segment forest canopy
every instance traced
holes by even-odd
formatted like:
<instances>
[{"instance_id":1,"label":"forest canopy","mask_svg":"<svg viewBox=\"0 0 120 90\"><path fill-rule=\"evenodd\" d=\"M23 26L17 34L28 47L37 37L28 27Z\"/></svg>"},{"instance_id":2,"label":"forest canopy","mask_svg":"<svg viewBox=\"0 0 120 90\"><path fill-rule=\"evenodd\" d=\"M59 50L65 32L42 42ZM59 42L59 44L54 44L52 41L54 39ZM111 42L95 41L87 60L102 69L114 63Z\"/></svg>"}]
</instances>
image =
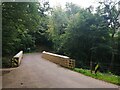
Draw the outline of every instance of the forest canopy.
<instances>
[{"instance_id":1,"label":"forest canopy","mask_svg":"<svg viewBox=\"0 0 120 90\"><path fill-rule=\"evenodd\" d=\"M99 63L101 67L100 70L103 72L110 71L116 74L120 74L119 72L120 66L119 59L120 61L120 19L117 18L120 16L120 11L116 5L120 4L117 2L113 2L105 1L103 2L99 2L99 6L97 7L95 12L93 14L93 7L91 6L88 8L82 8L79 6L75 4L71 3L66 3L64 10L61 6L57 6L53 8L51 8L49 2L3 2L2 5L2 51L3 57L10 56L8 55L13 55L17 52L21 50L22 50L27 53L27 48L31 48L31 51L36 49L37 47L42 45L51 48L51 50L55 53L68 56L71 58L76 60L76 65L77 67L89 69L90 67L90 63L92 60L93 64Z\"/></svg>"}]
</instances>

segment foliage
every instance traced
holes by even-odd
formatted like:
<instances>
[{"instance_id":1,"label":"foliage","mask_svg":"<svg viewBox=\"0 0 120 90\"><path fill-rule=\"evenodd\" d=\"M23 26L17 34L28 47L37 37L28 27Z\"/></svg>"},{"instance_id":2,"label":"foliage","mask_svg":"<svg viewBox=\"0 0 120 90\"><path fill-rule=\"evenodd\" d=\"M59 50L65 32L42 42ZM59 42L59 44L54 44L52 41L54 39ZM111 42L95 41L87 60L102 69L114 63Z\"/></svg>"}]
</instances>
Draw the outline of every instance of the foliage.
<instances>
[{"instance_id":1,"label":"foliage","mask_svg":"<svg viewBox=\"0 0 120 90\"><path fill-rule=\"evenodd\" d=\"M44 28L47 28L45 24L47 23L42 21L46 21L45 20L46 15L43 13L47 11L42 9L42 12L41 10L41 4L36 2L32 3L26 2L5 2L3 3L2 4L2 26L3 34L2 32L3 38L2 42L3 46L3 56L16 53L17 52L21 50L22 50L26 51L28 47L29 48L34 49L36 45L37 45L42 42L41 40L45 38L43 35L46 29Z\"/></svg>"},{"instance_id":2,"label":"foliage","mask_svg":"<svg viewBox=\"0 0 120 90\"><path fill-rule=\"evenodd\" d=\"M64 10L60 7L58 7L54 8L52 14L48 17L50 17L49 27L47 32L49 36L49 39L53 42L54 50L56 53L69 56L74 59L76 60L76 66L79 67L85 68L89 68L90 61L92 61L95 63L106 63L108 64L104 67L103 65L100 65L104 68L101 69L104 71L110 70L110 66L112 66L112 68L117 67L113 65L116 63L118 63L118 59L115 58L117 56L119 56L117 52L116 53L113 61L113 51L117 51L118 39L117 38L112 36L113 35L113 31L119 29L117 28L113 28L111 24L113 21L115 25L116 23L116 27L118 27L119 23L118 23L117 19L114 20L119 11L117 10L115 6L111 9L110 7L112 7L110 3L109 6L109 8L100 6L97 8L97 12L93 14L91 10L85 9L82 8L76 5L71 3L67 3L66 6L66 8ZM120 66L120 64L115 71L111 69L113 72L119 74L118 70ZM117 33L118 32L114 32L115 35L117 35ZM108 11L110 11L109 14L108 16ZM113 41L112 39L114 38L115 40ZM109 18L109 19L106 18L110 17ZM110 14L113 13L115 14ZM110 18L110 23L109 21Z\"/></svg>"},{"instance_id":3,"label":"foliage","mask_svg":"<svg viewBox=\"0 0 120 90\"><path fill-rule=\"evenodd\" d=\"M10 68L11 66L11 62L10 58L12 57L2 57L2 68Z\"/></svg>"}]
</instances>

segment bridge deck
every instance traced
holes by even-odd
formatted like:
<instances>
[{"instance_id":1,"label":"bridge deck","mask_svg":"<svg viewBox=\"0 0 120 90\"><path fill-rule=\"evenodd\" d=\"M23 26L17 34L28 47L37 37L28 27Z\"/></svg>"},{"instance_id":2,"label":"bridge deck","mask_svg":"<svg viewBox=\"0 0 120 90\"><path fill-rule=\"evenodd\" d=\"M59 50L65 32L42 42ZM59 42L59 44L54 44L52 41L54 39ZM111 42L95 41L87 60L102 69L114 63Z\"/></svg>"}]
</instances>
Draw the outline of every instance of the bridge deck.
<instances>
[{"instance_id":1,"label":"bridge deck","mask_svg":"<svg viewBox=\"0 0 120 90\"><path fill-rule=\"evenodd\" d=\"M55 64L49 61L42 58L40 53L34 53L30 54L25 54L21 63L20 67L12 69L10 69L6 70L3 74L3 88L117 88L118 86L104 82L104 81L97 80L90 77L85 76L76 72L74 72L68 69L66 69Z\"/></svg>"}]
</instances>

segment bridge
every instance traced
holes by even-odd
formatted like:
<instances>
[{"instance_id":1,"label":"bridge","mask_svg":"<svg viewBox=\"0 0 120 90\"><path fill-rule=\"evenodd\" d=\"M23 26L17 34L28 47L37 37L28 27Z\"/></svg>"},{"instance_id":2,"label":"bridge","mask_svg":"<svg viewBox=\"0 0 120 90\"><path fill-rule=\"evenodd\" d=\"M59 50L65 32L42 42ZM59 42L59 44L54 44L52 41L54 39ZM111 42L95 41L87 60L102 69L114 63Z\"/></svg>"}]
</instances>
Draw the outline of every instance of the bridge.
<instances>
[{"instance_id":1,"label":"bridge","mask_svg":"<svg viewBox=\"0 0 120 90\"><path fill-rule=\"evenodd\" d=\"M113 84L112 84L102 81L86 76L83 75L79 73L75 72L63 67L43 58L41 53L28 53L23 55L23 60L22 58L21 64L20 66L16 68L12 68L3 70L3 78L2 76L3 82L3 88L118 88L118 86Z\"/></svg>"}]
</instances>

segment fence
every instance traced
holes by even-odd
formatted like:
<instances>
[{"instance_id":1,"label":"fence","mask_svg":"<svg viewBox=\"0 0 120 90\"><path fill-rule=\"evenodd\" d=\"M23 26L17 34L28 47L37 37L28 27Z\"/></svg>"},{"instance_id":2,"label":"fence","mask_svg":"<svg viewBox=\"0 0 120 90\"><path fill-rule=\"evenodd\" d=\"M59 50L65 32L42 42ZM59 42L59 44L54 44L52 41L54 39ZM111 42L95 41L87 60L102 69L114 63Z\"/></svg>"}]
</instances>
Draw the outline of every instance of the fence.
<instances>
[{"instance_id":1,"label":"fence","mask_svg":"<svg viewBox=\"0 0 120 90\"><path fill-rule=\"evenodd\" d=\"M23 51L21 51L15 55L12 59L12 67L17 67L21 64L21 60L23 56Z\"/></svg>"},{"instance_id":2,"label":"fence","mask_svg":"<svg viewBox=\"0 0 120 90\"><path fill-rule=\"evenodd\" d=\"M60 65L67 68L71 68L71 69L75 67L75 60L70 59L69 57L60 55L47 52L43 51L42 56L44 58L50 61Z\"/></svg>"}]
</instances>

